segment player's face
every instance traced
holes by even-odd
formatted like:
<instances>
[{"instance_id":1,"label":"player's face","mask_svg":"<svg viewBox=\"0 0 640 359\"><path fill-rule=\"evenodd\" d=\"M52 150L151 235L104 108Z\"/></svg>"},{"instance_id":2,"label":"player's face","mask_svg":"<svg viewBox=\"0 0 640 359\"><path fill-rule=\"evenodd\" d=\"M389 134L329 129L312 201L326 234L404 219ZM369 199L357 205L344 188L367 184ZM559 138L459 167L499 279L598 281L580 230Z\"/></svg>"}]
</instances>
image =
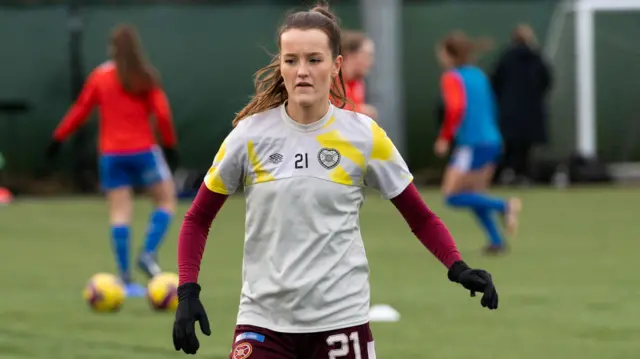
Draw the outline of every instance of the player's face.
<instances>
[{"instance_id":1,"label":"player's face","mask_svg":"<svg viewBox=\"0 0 640 359\"><path fill-rule=\"evenodd\" d=\"M338 56L334 59L330 49L328 36L322 31L317 29L302 30L293 29L285 32L281 35L280 48L281 53L280 62L281 71L290 102L305 107L328 101L332 80L338 76L343 57Z\"/></svg>"}]
</instances>

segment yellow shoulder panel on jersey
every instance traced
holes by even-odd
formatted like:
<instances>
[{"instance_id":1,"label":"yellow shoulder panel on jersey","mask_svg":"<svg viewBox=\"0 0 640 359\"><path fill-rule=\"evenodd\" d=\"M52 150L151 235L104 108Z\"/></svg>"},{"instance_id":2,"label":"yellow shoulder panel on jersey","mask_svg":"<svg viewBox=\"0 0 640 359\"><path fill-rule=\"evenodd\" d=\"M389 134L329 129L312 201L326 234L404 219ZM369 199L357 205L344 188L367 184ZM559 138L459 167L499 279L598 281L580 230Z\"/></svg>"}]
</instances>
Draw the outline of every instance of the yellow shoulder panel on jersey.
<instances>
[{"instance_id":1,"label":"yellow shoulder panel on jersey","mask_svg":"<svg viewBox=\"0 0 640 359\"><path fill-rule=\"evenodd\" d=\"M222 179L219 175L218 171L218 167L214 165L209 170L206 176L205 184L208 189L214 192L221 194L228 195L229 193Z\"/></svg>"},{"instance_id":2,"label":"yellow shoulder panel on jersey","mask_svg":"<svg viewBox=\"0 0 640 359\"><path fill-rule=\"evenodd\" d=\"M371 122L372 137L373 137L372 143L371 160L377 160L386 161L391 159L393 155L393 150L394 146L392 142L388 137L382 128L374 121Z\"/></svg>"},{"instance_id":3,"label":"yellow shoulder panel on jersey","mask_svg":"<svg viewBox=\"0 0 640 359\"><path fill-rule=\"evenodd\" d=\"M219 162L223 160L226 154L226 139L221 145L218 152L214 158L214 163L217 162Z\"/></svg>"},{"instance_id":4,"label":"yellow shoulder panel on jersey","mask_svg":"<svg viewBox=\"0 0 640 359\"><path fill-rule=\"evenodd\" d=\"M218 152L215 157L213 165L209 169L205 178L205 184L208 189L214 192L227 195L230 194L223 180L219 174L219 164L224 158L226 154L226 142L223 142Z\"/></svg>"},{"instance_id":5,"label":"yellow shoulder panel on jersey","mask_svg":"<svg viewBox=\"0 0 640 359\"><path fill-rule=\"evenodd\" d=\"M348 159L357 165L360 169L364 171L366 163L364 153L351 143L351 142L341 135L338 130L333 130L316 136L316 139L322 147L327 148L334 149L338 151L340 155ZM329 174L329 179L333 182L346 185L353 185L353 180L349 173L344 168L342 165L337 165Z\"/></svg>"},{"instance_id":6,"label":"yellow shoulder panel on jersey","mask_svg":"<svg viewBox=\"0 0 640 359\"><path fill-rule=\"evenodd\" d=\"M340 134L339 130L333 130L316 136L317 141L321 144L322 147L335 149L340 152L341 155L355 163L362 169L364 170L366 164L365 157L362 151L355 146L348 140Z\"/></svg>"},{"instance_id":7,"label":"yellow shoulder panel on jersey","mask_svg":"<svg viewBox=\"0 0 640 359\"><path fill-rule=\"evenodd\" d=\"M248 141L247 146L248 155L250 163L252 166L255 177L254 182L253 180L252 184L262 183L265 182L274 181L275 179L268 171L264 169L260 163L260 161L255 149L254 143L252 141Z\"/></svg>"}]
</instances>

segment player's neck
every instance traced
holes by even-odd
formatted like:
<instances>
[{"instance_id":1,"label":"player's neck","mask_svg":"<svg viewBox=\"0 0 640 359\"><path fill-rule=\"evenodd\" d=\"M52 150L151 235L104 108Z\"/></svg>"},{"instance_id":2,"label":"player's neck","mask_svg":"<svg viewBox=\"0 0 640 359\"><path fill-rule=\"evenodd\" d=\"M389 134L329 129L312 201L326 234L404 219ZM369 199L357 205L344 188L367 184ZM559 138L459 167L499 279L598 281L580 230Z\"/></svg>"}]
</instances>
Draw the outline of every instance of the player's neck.
<instances>
[{"instance_id":1,"label":"player's neck","mask_svg":"<svg viewBox=\"0 0 640 359\"><path fill-rule=\"evenodd\" d=\"M286 109L287 113L292 120L298 123L306 125L314 123L322 119L326 115L329 110L330 103L327 101L322 101L324 102L315 105L306 107L298 106L289 102L286 105Z\"/></svg>"}]
</instances>

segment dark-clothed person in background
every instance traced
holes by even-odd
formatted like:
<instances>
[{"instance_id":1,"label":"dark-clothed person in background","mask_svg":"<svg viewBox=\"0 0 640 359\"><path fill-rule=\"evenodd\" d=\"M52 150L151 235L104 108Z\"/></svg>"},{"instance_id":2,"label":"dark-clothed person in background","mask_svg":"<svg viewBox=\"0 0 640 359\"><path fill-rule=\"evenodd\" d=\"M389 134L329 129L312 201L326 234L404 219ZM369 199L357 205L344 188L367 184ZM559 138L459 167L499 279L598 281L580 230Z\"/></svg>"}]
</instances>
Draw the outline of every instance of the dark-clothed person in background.
<instances>
[{"instance_id":1,"label":"dark-clothed person in background","mask_svg":"<svg viewBox=\"0 0 640 359\"><path fill-rule=\"evenodd\" d=\"M516 27L513 33L511 43L501 55L491 79L498 103L500 127L505 144L505 150L499 178L503 184L529 184L531 175L530 160L532 148L536 145L547 144L547 114L546 97L552 85L552 73L539 52L537 47L535 34L529 25L524 24Z\"/></svg>"}]
</instances>

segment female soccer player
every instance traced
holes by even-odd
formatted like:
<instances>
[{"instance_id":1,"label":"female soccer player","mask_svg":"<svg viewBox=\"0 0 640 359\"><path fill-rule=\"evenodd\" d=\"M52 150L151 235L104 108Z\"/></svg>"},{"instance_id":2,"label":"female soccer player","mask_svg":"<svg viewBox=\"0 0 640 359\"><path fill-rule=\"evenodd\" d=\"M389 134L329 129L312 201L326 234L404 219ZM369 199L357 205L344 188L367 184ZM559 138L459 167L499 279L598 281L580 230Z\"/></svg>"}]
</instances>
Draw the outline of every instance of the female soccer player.
<instances>
[{"instance_id":1,"label":"female soccer player","mask_svg":"<svg viewBox=\"0 0 640 359\"><path fill-rule=\"evenodd\" d=\"M207 236L212 221L229 195L243 185L246 199L246 229L243 268L243 284L231 358L271 359L276 358L306 359L347 358L356 359L375 358L373 340L368 321L370 303L369 270L358 223L358 213L364 199L364 184L377 189L397 207L421 242L448 268L448 278L473 292L483 292L482 306L497 309L498 296L489 273L471 269L463 262L450 234L440 219L426 207L412 181L412 177L399 153L381 128L367 116L335 107L329 100L329 95L342 96L338 88L341 77L340 30L333 15L323 7L290 14L279 31L279 54L272 63L258 72L255 97L233 120L234 128L223 143L182 225L178 244L179 300L173 330L174 348L194 355L200 346L193 327L198 320L203 334L210 335L209 322L199 298L198 274Z\"/></svg>"},{"instance_id":2,"label":"female soccer player","mask_svg":"<svg viewBox=\"0 0 640 359\"><path fill-rule=\"evenodd\" d=\"M53 156L60 148L60 144L86 121L95 106L100 109L99 142L100 159L99 164L101 186L106 193L109 205L111 233L117 264L129 296L143 296L145 289L132 281L129 264L130 225L133 206L132 186L145 186L149 191L156 208L150 216L145 243L138 258L138 266L150 277L161 272L156 260L156 253L168 228L176 206L176 196L171 173L162 153L156 144L153 129L149 117L155 115L157 126L163 141L165 153L169 162L176 162L176 138L171 118L171 113L167 98L160 86L156 71L146 59L136 30L128 24L116 27L110 39L109 50L112 60L101 65L90 74L79 97L56 129L48 151L49 156Z\"/></svg>"},{"instance_id":3,"label":"female soccer player","mask_svg":"<svg viewBox=\"0 0 640 359\"><path fill-rule=\"evenodd\" d=\"M374 63L375 46L373 41L362 32L354 31L346 31L342 33L342 49L343 57L342 70L346 92L346 98L349 100L343 108L364 114L375 120L377 117L377 111L375 107L367 103L365 97L366 91L364 79L369 73ZM334 105L338 105L334 101Z\"/></svg>"},{"instance_id":4,"label":"female soccer player","mask_svg":"<svg viewBox=\"0 0 640 359\"><path fill-rule=\"evenodd\" d=\"M519 199L513 198L508 201L484 194L491 182L496 165L502 150L502 140L498 127L495 100L489 81L478 67L471 65L472 57L478 44L461 32L454 32L445 38L437 47L437 56L445 71L441 78L441 89L445 107L445 119L434 147L435 153L440 156L446 156L449 151L451 142L455 141L456 145L445 173L442 185L442 191L446 198L446 204L456 208L469 208L475 215L486 232L491 243L486 248L487 253L498 253L506 249L502 235L493 218L495 212L504 216L507 232L511 234L515 232L521 204Z\"/></svg>"}]
</instances>

